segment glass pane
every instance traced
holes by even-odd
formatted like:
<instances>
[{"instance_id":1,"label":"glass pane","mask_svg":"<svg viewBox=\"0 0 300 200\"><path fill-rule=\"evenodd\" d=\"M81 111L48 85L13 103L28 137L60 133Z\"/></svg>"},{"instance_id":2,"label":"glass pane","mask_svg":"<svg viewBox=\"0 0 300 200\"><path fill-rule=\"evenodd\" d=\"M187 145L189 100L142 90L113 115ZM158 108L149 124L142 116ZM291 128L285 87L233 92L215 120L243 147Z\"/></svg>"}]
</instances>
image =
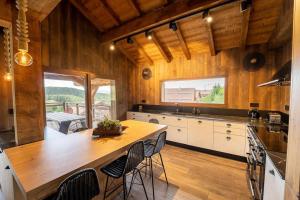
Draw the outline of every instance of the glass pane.
<instances>
[{"instance_id":1,"label":"glass pane","mask_svg":"<svg viewBox=\"0 0 300 200\"><path fill-rule=\"evenodd\" d=\"M198 79L190 80L180 80L164 81L162 84L162 92L161 96L162 98L162 102L195 103L218 104L225 104L225 78L223 77L221 78Z\"/></svg>"},{"instance_id":2,"label":"glass pane","mask_svg":"<svg viewBox=\"0 0 300 200\"><path fill-rule=\"evenodd\" d=\"M98 123L106 117L110 119L116 119L116 98L115 85L115 81L106 79L94 78L91 82L92 105L93 109L92 108L93 128L97 127L97 123Z\"/></svg>"},{"instance_id":3,"label":"glass pane","mask_svg":"<svg viewBox=\"0 0 300 200\"><path fill-rule=\"evenodd\" d=\"M56 74L50 73L45 73L45 78L44 82L45 90L45 98L46 110L47 126L61 132L66 133L64 134L76 132L87 128L86 117L87 113L86 108L86 100L85 81L85 77Z\"/></svg>"}]
</instances>

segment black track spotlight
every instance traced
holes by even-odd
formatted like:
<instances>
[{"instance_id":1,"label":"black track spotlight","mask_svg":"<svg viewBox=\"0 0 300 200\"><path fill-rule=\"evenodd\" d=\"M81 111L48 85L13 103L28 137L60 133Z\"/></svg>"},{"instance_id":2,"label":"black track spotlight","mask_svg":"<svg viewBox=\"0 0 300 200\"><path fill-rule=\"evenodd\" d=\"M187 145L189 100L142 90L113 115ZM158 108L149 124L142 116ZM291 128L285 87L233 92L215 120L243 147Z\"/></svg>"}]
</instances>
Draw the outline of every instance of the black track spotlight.
<instances>
[{"instance_id":1,"label":"black track spotlight","mask_svg":"<svg viewBox=\"0 0 300 200\"><path fill-rule=\"evenodd\" d=\"M173 31L177 31L178 27L177 29L177 25L175 21L171 22L170 21L169 28L172 29Z\"/></svg>"},{"instance_id":2,"label":"black track spotlight","mask_svg":"<svg viewBox=\"0 0 300 200\"><path fill-rule=\"evenodd\" d=\"M252 0L242 0L240 6L240 11L243 12L248 9L251 5L252 4Z\"/></svg>"},{"instance_id":3,"label":"black track spotlight","mask_svg":"<svg viewBox=\"0 0 300 200\"><path fill-rule=\"evenodd\" d=\"M115 49L115 42L113 41L110 45L109 47L110 51L114 51Z\"/></svg>"},{"instance_id":4,"label":"black track spotlight","mask_svg":"<svg viewBox=\"0 0 300 200\"><path fill-rule=\"evenodd\" d=\"M145 35L148 40L152 40L152 32L151 31L147 31L146 30Z\"/></svg>"},{"instance_id":5,"label":"black track spotlight","mask_svg":"<svg viewBox=\"0 0 300 200\"><path fill-rule=\"evenodd\" d=\"M133 44L134 42L132 38L130 37L127 38L127 43L129 44Z\"/></svg>"},{"instance_id":6,"label":"black track spotlight","mask_svg":"<svg viewBox=\"0 0 300 200\"><path fill-rule=\"evenodd\" d=\"M213 20L212 16L210 16L209 11L210 10L205 10L202 15L202 17L207 23L211 23Z\"/></svg>"}]
</instances>

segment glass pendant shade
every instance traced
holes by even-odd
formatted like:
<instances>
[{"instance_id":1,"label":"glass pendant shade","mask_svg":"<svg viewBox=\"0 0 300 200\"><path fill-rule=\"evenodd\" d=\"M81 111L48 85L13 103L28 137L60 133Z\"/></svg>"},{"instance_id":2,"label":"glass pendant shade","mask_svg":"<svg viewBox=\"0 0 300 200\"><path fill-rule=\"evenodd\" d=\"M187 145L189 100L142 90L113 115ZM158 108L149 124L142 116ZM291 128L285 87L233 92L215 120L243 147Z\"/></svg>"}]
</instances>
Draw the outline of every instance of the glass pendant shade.
<instances>
[{"instance_id":1,"label":"glass pendant shade","mask_svg":"<svg viewBox=\"0 0 300 200\"><path fill-rule=\"evenodd\" d=\"M9 81L13 80L12 79L12 74L9 72L7 72L4 76L4 80Z\"/></svg>"},{"instance_id":2,"label":"glass pendant shade","mask_svg":"<svg viewBox=\"0 0 300 200\"><path fill-rule=\"evenodd\" d=\"M30 66L33 62L32 56L27 52L25 51L19 51L19 52L15 54L15 61L18 65L25 66Z\"/></svg>"}]
</instances>

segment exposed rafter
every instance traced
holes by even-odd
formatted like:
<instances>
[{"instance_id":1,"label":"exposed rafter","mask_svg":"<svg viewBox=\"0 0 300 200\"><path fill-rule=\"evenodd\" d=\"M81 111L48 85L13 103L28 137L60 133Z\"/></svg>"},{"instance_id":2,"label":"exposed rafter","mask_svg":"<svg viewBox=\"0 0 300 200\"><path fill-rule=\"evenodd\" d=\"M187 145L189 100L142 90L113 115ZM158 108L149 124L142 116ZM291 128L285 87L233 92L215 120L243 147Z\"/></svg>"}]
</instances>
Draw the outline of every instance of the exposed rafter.
<instances>
[{"instance_id":1,"label":"exposed rafter","mask_svg":"<svg viewBox=\"0 0 300 200\"><path fill-rule=\"evenodd\" d=\"M277 25L272 34L268 42L269 44L269 48L273 49L281 46L286 42L292 38L293 26L293 15L294 1L292 0L285 0L283 4L279 19Z\"/></svg>"},{"instance_id":2,"label":"exposed rafter","mask_svg":"<svg viewBox=\"0 0 300 200\"><path fill-rule=\"evenodd\" d=\"M249 7L244 11L242 13L241 30L241 42L240 44L242 49L245 49L246 47L248 31L250 15L251 13L251 7Z\"/></svg>"},{"instance_id":3,"label":"exposed rafter","mask_svg":"<svg viewBox=\"0 0 300 200\"><path fill-rule=\"evenodd\" d=\"M121 44L118 43L117 45L117 49L126 57L129 59L127 60L129 60L136 66L137 66L137 62L135 61L136 60L131 57L133 56L130 56L128 52L123 48Z\"/></svg>"},{"instance_id":4,"label":"exposed rafter","mask_svg":"<svg viewBox=\"0 0 300 200\"><path fill-rule=\"evenodd\" d=\"M182 32L180 28L180 26L181 25L177 24L177 30L175 32L178 39L180 43L180 45L187 59L189 60L191 59L191 55L185 40L183 36Z\"/></svg>"},{"instance_id":5,"label":"exposed rafter","mask_svg":"<svg viewBox=\"0 0 300 200\"><path fill-rule=\"evenodd\" d=\"M153 65L153 61L148 55L145 51L143 47L133 38L132 37L133 43L133 44L136 48L140 54L142 54L143 57L147 60L148 64Z\"/></svg>"},{"instance_id":6,"label":"exposed rafter","mask_svg":"<svg viewBox=\"0 0 300 200\"><path fill-rule=\"evenodd\" d=\"M142 12L138 4L137 0L128 0L128 2L136 14L136 16L140 16Z\"/></svg>"},{"instance_id":7,"label":"exposed rafter","mask_svg":"<svg viewBox=\"0 0 300 200\"><path fill-rule=\"evenodd\" d=\"M213 34L212 30L211 23L208 23L204 20L202 21L206 24L205 25L207 32L208 36L207 34L208 43L211 55L214 56L216 55L216 52L215 47Z\"/></svg>"},{"instance_id":8,"label":"exposed rafter","mask_svg":"<svg viewBox=\"0 0 300 200\"><path fill-rule=\"evenodd\" d=\"M108 13L113 20L116 26L118 26L122 23L120 19L113 9L110 6L107 2L107 0L99 0L101 5Z\"/></svg>"},{"instance_id":9,"label":"exposed rafter","mask_svg":"<svg viewBox=\"0 0 300 200\"><path fill-rule=\"evenodd\" d=\"M209 8L222 4L235 1L233 0L206 0L198 1L183 0L179 1L175 1L174 3L171 3L160 9L157 9L132 20L117 27L112 29L101 35L100 40L102 43L111 41L121 39L128 36L156 27L169 22L177 18L183 17L200 11Z\"/></svg>"},{"instance_id":10,"label":"exposed rafter","mask_svg":"<svg viewBox=\"0 0 300 200\"><path fill-rule=\"evenodd\" d=\"M99 25L97 18L90 14L90 13L83 5L76 0L69 0L73 6L77 8L77 10L87 18L100 32L103 32L104 30L101 25L100 23Z\"/></svg>"},{"instance_id":11,"label":"exposed rafter","mask_svg":"<svg viewBox=\"0 0 300 200\"><path fill-rule=\"evenodd\" d=\"M169 61L170 63L172 59L172 55L168 54L167 50L163 46L160 41L157 37L155 33L156 32L152 32L152 40L162 55L166 61L167 62L169 63Z\"/></svg>"}]
</instances>

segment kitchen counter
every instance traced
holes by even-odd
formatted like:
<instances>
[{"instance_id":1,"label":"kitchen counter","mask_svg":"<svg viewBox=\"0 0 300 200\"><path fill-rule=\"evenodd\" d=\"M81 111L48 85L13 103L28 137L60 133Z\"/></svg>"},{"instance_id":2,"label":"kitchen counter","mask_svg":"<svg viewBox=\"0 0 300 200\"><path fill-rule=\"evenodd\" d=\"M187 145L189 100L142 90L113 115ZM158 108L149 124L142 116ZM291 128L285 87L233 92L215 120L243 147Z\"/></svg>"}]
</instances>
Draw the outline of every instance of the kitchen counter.
<instances>
[{"instance_id":1,"label":"kitchen counter","mask_svg":"<svg viewBox=\"0 0 300 200\"><path fill-rule=\"evenodd\" d=\"M287 129L283 131L283 130L278 131L276 132L272 132L272 127L270 130L270 126L263 120L256 120L258 121L253 121L248 124L253 127L256 135L264 147L268 155L276 168L284 180L285 178L286 159L288 139ZM287 125L283 125L283 127L287 127Z\"/></svg>"},{"instance_id":2,"label":"kitchen counter","mask_svg":"<svg viewBox=\"0 0 300 200\"><path fill-rule=\"evenodd\" d=\"M173 112L169 112L158 110L143 110L142 113L158 114L163 115L168 115L172 116L189 118L204 119L208 119L222 121L230 121L235 122L246 123L250 122L249 118L248 117L234 116L219 115L205 114L197 114L178 112L180 113ZM139 112L137 111L128 111L131 112Z\"/></svg>"}]
</instances>

